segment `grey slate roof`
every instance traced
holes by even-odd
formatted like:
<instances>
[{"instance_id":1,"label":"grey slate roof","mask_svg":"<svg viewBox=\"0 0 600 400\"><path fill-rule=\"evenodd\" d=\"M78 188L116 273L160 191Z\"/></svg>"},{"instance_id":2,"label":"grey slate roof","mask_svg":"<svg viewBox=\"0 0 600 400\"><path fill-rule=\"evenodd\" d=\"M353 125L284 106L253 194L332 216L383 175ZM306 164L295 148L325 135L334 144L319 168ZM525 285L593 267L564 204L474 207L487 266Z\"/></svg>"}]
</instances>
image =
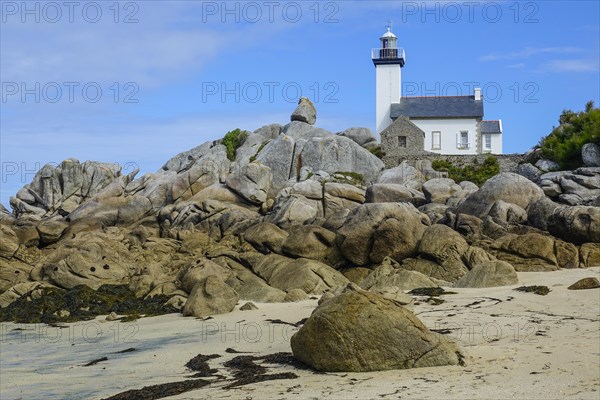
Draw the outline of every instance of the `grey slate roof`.
<instances>
[{"instance_id":1,"label":"grey slate roof","mask_svg":"<svg viewBox=\"0 0 600 400\"><path fill-rule=\"evenodd\" d=\"M488 121L481 121L481 132L484 133L501 133L500 121L496 120L490 121L492 120Z\"/></svg>"},{"instance_id":2,"label":"grey slate roof","mask_svg":"<svg viewBox=\"0 0 600 400\"><path fill-rule=\"evenodd\" d=\"M441 97L436 96L432 97L402 97L399 103L391 105L390 117L394 119L400 116L406 116L410 118L479 118L483 117L483 100L476 101L474 96L461 96Z\"/></svg>"}]
</instances>

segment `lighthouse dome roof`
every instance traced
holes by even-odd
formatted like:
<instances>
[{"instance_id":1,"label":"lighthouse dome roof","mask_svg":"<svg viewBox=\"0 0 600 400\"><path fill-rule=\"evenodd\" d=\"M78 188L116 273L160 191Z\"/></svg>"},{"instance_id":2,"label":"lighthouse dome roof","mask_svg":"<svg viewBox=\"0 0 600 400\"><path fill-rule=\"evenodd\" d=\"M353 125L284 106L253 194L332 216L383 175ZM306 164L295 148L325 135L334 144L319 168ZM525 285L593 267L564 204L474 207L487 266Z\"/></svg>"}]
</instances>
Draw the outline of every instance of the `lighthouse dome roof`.
<instances>
[{"instance_id":1,"label":"lighthouse dome roof","mask_svg":"<svg viewBox=\"0 0 600 400\"><path fill-rule=\"evenodd\" d=\"M398 38L390 31L392 30L388 27L386 32L381 36L382 40L384 38Z\"/></svg>"}]
</instances>

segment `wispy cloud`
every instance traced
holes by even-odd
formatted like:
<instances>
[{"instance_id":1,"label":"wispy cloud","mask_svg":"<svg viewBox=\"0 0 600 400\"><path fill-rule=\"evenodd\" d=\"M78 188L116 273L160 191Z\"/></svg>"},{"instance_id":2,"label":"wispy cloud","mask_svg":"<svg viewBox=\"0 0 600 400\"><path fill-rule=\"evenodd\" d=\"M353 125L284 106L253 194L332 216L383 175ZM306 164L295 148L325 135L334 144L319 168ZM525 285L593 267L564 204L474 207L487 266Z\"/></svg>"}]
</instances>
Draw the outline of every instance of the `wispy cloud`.
<instances>
[{"instance_id":1,"label":"wispy cloud","mask_svg":"<svg viewBox=\"0 0 600 400\"><path fill-rule=\"evenodd\" d=\"M586 59L574 59L566 60L556 59L548 62L542 65L541 69L544 71L555 72L597 72L600 70L600 66L598 60Z\"/></svg>"},{"instance_id":2,"label":"wispy cloud","mask_svg":"<svg viewBox=\"0 0 600 400\"><path fill-rule=\"evenodd\" d=\"M556 55L561 54L577 54L586 53L585 49L574 47L528 47L520 51L514 52L504 52L500 53L498 52L485 55L479 58L479 61L486 62L504 60L517 60L530 58L534 56L548 54L552 54Z\"/></svg>"}]
</instances>

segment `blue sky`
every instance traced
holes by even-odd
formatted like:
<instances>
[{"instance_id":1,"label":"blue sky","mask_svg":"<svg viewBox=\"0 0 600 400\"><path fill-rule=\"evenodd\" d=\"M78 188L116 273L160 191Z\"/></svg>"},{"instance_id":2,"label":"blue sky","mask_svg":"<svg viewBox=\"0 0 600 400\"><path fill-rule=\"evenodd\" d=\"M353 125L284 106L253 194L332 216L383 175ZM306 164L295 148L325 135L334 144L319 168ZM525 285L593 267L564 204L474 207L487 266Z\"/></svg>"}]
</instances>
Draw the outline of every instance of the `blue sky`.
<instances>
[{"instance_id":1,"label":"blue sky","mask_svg":"<svg viewBox=\"0 0 600 400\"><path fill-rule=\"evenodd\" d=\"M389 19L408 58L402 77L405 95L466 95L475 82L484 88L486 119L503 119L505 152L526 152L554 127L562 109L581 110L589 99L600 104L600 10L598 1L258 1L254 2L190 1L117 1L27 2L2 0L0 40L1 95L0 136L1 179L0 202L8 206L8 197L33 178L35 168L69 158L120 163L127 172L137 165L143 173L156 171L169 157L237 128L252 130L270 122L286 123L300 93L316 102L319 126L337 132L353 126L375 127L375 73L369 50L376 47Z\"/></svg>"}]
</instances>

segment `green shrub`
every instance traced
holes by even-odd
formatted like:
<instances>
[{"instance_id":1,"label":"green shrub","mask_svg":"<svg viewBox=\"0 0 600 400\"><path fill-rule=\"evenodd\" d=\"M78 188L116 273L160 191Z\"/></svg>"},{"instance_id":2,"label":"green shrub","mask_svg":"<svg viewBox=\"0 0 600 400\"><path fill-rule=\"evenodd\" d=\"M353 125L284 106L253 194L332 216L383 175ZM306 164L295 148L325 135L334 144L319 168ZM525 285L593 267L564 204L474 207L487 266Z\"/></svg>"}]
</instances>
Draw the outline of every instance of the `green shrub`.
<instances>
[{"instance_id":1,"label":"green shrub","mask_svg":"<svg viewBox=\"0 0 600 400\"><path fill-rule=\"evenodd\" d=\"M234 161L236 158L236 151L245 141L248 136L248 131L242 131L238 128L234 130L227 133L224 137L221 142L227 149L227 156L230 161Z\"/></svg>"},{"instance_id":2,"label":"green shrub","mask_svg":"<svg viewBox=\"0 0 600 400\"><path fill-rule=\"evenodd\" d=\"M255 161L258 155L266 145L268 142L260 145L257 151L254 155L250 157L249 162L251 162Z\"/></svg>"},{"instance_id":3,"label":"green shrub","mask_svg":"<svg viewBox=\"0 0 600 400\"><path fill-rule=\"evenodd\" d=\"M570 110L564 110L559 119L560 126L554 128L550 134L542 139L539 144L540 152L542 157L548 159L553 160L559 163L562 169L573 169L583 165L581 157L581 149L585 143L593 143L600 144L600 109L594 107L593 101L589 101L586 105L585 111L577 113Z\"/></svg>"},{"instance_id":4,"label":"green shrub","mask_svg":"<svg viewBox=\"0 0 600 400\"><path fill-rule=\"evenodd\" d=\"M369 150L372 154L381 159L383 158L384 154L380 146L375 147L369 149Z\"/></svg>"},{"instance_id":5,"label":"green shrub","mask_svg":"<svg viewBox=\"0 0 600 400\"><path fill-rule=\"evenodd\" d=\"M448 172L448 176L456 182L466 181L470 181L480 186L486 181L500 172L500 167L496 158L492 156L488 156L480 166L475 160L472 165L468 165L461 167L456 166L446 160L436 160L432 162L432 166L435 170L443 172Z\"/></svg>"}]
</instances>

